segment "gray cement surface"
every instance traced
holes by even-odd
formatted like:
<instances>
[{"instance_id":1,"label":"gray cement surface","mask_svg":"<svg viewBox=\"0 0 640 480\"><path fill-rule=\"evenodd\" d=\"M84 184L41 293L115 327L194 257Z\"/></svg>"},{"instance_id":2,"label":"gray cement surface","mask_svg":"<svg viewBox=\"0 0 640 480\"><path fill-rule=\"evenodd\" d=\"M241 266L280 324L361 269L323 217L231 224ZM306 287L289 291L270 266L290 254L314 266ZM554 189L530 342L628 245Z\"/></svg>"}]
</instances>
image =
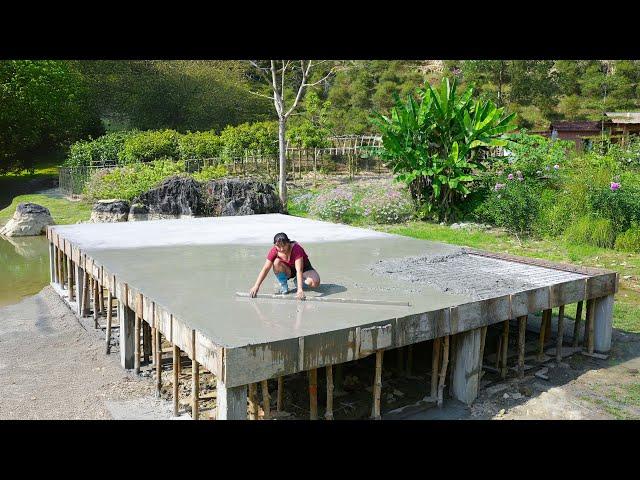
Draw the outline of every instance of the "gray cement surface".
<instances>
[{"instance_id":1,"label":"gray cement surface","mask_svg":"<svg viewBox=\"0 0 640 480\"><path fill-rule=\"evenodd\" d=\"M241 217L221 217L110 224L88 224L54 227L64 236L125 282L133 286L189 326L200 331L218 345L231 348L324 333L470 302L478 298L518 292L530 286L546 285L584 276L556 270L467 255L461 247L376 232L369 230L289 216L273 214ZM321 278L322 286L305 294L312 296L408 301L411 307L308 302L293 302L285 300L238 298L234 292L250 290L263 264L274 234L281 231L302 244ZM262 285L261 293L274 293L275 279L271 273Z\"/></svg>"}]
</instances>

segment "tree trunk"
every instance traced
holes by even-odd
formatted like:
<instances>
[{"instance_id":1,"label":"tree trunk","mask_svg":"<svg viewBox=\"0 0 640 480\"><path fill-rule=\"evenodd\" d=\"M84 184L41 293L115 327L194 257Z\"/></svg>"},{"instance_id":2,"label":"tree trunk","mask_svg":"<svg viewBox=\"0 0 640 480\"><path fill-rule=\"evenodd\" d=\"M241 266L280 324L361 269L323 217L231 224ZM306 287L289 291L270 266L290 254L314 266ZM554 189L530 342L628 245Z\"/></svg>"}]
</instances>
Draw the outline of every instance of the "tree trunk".
<instances>
[{"instance_id":1,"label":"tree trunk","mask_svg":"<svg viewBox=\"0 0 640 480\"><path fill-rule=\"evenodd\" d=\"M285 214L287 211L287 201L286 178L286 157L285 136L286 120L283 118L279 118L279 133L278 131L279 138L279 190L280 198Z\"/></svg>"}]
</instances>

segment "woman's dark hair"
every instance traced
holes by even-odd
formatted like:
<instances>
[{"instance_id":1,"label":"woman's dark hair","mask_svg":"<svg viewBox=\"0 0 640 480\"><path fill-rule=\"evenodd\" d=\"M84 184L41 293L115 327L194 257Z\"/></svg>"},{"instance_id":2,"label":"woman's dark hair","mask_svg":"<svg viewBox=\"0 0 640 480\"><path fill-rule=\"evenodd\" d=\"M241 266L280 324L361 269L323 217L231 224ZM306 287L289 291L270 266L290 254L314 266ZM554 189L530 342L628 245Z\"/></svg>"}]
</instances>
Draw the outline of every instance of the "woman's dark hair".
<instances>
[{"instance_id":1,"label":"woman's dark hair","mask_svg":"<svg viewBox=\"0 0 640 480\"><path fill-rule=\"evenodd\" d=\"M273 241L274 245L280 242L287 244L290 244L291 242L286 233L281 232L276 234Z\"/></svg>"}]
</instances>

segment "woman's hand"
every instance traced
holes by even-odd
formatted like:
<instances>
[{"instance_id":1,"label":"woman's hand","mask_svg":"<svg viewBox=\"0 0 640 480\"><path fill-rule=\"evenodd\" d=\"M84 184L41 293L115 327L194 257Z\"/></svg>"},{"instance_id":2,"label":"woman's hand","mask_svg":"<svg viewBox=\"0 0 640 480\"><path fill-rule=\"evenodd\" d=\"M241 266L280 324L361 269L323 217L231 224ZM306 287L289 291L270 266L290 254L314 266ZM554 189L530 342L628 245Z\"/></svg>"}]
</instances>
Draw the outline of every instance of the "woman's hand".
<instances>
[{"instance_id":1,"label":"woman's hand","mask_svg":"<svg viewBox=\"0 0 640 480\"><path fill-rule=\"evenodd\" d=\"M307 298L302 290L303 289L299 289L296 294L296 299L300 300L304 300Z\"/></svg>"},{"instance_id":2,"label":"woman's hand","mask_svg":"<svg viewBox=\"0 0 640 480\"><path fill-rule=\"evenodd\" d=\"M255 298L259 290L259 287L254 285L251 289L249 293L251 298Z\"/></svg>"}]
</instances>

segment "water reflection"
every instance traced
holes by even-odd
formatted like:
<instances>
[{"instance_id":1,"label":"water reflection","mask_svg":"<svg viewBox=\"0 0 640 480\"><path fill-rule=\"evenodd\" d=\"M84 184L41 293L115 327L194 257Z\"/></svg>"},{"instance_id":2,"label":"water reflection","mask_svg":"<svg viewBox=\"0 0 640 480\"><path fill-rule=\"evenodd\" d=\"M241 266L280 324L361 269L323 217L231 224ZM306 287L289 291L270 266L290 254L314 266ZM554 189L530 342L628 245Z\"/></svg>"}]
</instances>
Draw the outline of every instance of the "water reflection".
<instances>
[{"instance_id":1,"label":"water reflection","mask_svg":"<svg viewBox=\"0 0 640 480\"><path fill-rule=\"evenodd\" d=\"M49 266L48 245L45 236L31 237L6 237L0 236L0 306L16 303L24 297L38 292L49 283Z\"/></svg>"}]
</instances>

